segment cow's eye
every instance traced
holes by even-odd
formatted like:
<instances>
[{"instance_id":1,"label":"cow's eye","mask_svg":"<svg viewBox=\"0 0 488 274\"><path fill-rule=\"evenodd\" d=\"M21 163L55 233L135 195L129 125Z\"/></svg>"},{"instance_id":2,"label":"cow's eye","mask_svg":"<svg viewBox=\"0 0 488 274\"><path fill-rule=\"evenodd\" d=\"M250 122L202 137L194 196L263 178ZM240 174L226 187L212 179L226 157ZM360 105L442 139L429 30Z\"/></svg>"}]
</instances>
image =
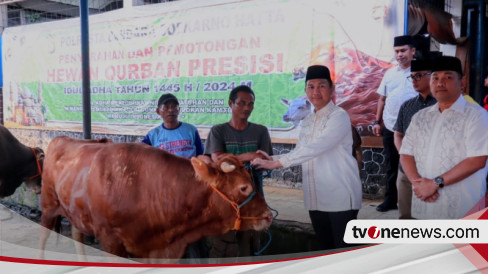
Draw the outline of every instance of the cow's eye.
<instances>
[{"instance_id":1,"label":"cow's eye","mask_svg":"<svg viewBox=\"0 0 488 274\"><path fill-rule=\"evenodd\" d=\"M247 190L248 186L242 186L241 189L242 192L245 192Z\"/></svg>"}]
</instances>

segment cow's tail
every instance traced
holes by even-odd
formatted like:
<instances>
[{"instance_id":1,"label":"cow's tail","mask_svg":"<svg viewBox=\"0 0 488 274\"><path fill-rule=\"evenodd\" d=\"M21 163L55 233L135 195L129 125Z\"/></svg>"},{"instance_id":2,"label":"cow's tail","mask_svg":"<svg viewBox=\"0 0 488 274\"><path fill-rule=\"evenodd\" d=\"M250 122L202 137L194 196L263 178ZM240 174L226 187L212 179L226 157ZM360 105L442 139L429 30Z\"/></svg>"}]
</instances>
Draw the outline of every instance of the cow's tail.
<instances>
[{"instance_id":1,"label":"cow's tail","mask_svg":"<svg viewBox=\"0 0 488 274\"><path fill-rule=\"evenodd\" d=\"M61 229L62 216L58 216L56 219L55 223L54 230L56 233L60 233Z\"/></svg>"}]
</instances>

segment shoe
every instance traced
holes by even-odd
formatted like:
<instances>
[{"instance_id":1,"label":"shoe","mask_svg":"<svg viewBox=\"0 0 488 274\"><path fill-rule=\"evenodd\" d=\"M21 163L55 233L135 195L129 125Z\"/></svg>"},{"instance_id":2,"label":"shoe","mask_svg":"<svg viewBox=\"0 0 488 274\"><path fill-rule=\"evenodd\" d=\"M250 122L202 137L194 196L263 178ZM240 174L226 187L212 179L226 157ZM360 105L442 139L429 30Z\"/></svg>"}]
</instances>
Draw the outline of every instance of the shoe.
<instances>
[{"instance_id":1,"label":"shoe","mask_svg":"<svg viewBox=\"0 0 488 274\"><path fill-rule=\"evenodd\" d=\"M386 212L390 210L398 209L397 205L388 205L387 203L383 202L383 203L377 206L376 209L377 211L382 212Z\"/></svg>"}]
</instances>

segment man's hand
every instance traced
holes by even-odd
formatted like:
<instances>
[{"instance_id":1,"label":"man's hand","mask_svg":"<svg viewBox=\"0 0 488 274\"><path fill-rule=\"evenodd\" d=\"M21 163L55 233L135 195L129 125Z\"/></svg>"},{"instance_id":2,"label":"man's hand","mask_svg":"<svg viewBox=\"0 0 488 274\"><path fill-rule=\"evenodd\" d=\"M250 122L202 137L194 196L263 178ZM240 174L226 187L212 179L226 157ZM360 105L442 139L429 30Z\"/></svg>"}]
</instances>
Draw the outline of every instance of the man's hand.
<instances>
[{"instance_id":1,"label":"man's hand","mask_svg":"<svg viewBox=\"0 0 488 274\"><path fill-rule=\"evenodd\" d=\"M257 150L256 152L259 157L260 158L266 160L272 160L272 157L267 154L269 153L265 153L267 152L261 150Z\"/></svg>"},{"instance_id":2,"label":"man's hand","mask_svg":"<svg viewBox=\"0 0 488 274\"><path fill-rule=\"evenodd\" d=\"M376 136L381 136L381 125L377 124L374 124L372 130L373 130L373 134Z\"/></svg>"},{"instance_id":3,"label":"man's hand","mask_svg":"<svg viewBox=\"0 0 488 274\"><path fill-rule=\"evenodd\" d=\"M434 182L432 179L420 178L412 181L413 191L416 196L417 197L422 200L426 202L433 202L437 199L439 195L437 191L439 188Z\"/></svg>"},{"instance_id":4,"label":"man's hand","mask_svg":"<svg viewBox=\"0 0 488 274\"><path fill-rule=\"evenodd\" d=\"M425 199L424 202L435 202L439 196L439 193L436 191L433 195Z\"/></svg>"},{"instance_id":5,"label":"man's hand","mask_svg":"<svg viewBox=\"0 0 488 274\"><path fill-rule=\"evenodd\" d=\"M255 158L251 163L251 165L257 169L266 169L271 170L279 168L283 167L282 166L280 162L276 160L277 161L270 160L266 160L259 158Z\"/></svg>"},{"instance_id":6,"label":"man's hand","mask_svg":"<svg viewBox=\"0 0 488 274\"><path fill-rule=\"evenodd\" d=\"M212 162L211 156L210 158L208 155L198 155L197 158L198 159L208 164L211 164Z\"/></svg>"}]
</instances>

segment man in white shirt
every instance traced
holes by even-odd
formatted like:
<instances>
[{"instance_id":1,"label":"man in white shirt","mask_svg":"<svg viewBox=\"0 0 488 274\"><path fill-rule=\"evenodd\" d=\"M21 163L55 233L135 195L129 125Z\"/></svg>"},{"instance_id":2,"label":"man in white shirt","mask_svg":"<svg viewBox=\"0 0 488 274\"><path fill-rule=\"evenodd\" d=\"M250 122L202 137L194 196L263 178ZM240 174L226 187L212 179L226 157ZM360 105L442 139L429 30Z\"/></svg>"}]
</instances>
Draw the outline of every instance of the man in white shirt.
<instances>
[{"instance_id":1,"label":"man in white shirt","mask_svg":"<svg viewBox=\"0 0 488 274\"><path fill-rule=\"evenodd\" d=\"M411 73L410 66L415 53L415 49L413 45L413 38L410 36L398 36L394 38L394 44L395 58L398 62L398 66L393 67L386 72L377 91L380 96L378 100L377 109L376 120L373 127L373 135L380 136L382 132L386 169L386 188L384 200L376 209L381 212L385 212L391 209L396 209L398 200L396 183L399 159L398 152L394 144L394 129L400 107L405 101L416 96L417 94L413 87L412 83L406 79ZM382 128L382 122L383 121L384 127Z\"/></svg>"},{"instance_id":2,"label":"man in white shirt","mask_svg":"<svg viewBox=\"0 0 488 274\"><path fill-rule=\"evenodd\" d=\"M307 68L305 91L308 99L316 109L299 124L301 128L298 141L295 149L289 153L271 157L264 154L268 160L258 159L252 160L252 165L258 168L271 169L294 166L301 164L305 207L309 212L313 227L322 250L346 247L347 245L343 240L345 229L348 221L356 218L362 202L362 189L357 162L351 154L351 147L353 142L349 116L346 111L334 104L332 100L334 89L329 70L326 66L315 65Z\"/></svg>"},{"instance_id":3,"label":"man in white shirt","mask_svg":"<svg viewBox=\"0 0 488 274\"><path fill-rule=\"evenodd\" d=\"M407 176L413 185L412 216L418 219L458 219L484 208L485 204L486 182L486 164L488 157L488 113L478 105L467 103L462 95L465 80L462 75L461 61L457 57L443 56L435 60L432 64L432 71L430 86L431 91L438 102L433 106L423 109L414 115L405 135L400 152L401 163Z\"/></svg>"}]
</instances>

